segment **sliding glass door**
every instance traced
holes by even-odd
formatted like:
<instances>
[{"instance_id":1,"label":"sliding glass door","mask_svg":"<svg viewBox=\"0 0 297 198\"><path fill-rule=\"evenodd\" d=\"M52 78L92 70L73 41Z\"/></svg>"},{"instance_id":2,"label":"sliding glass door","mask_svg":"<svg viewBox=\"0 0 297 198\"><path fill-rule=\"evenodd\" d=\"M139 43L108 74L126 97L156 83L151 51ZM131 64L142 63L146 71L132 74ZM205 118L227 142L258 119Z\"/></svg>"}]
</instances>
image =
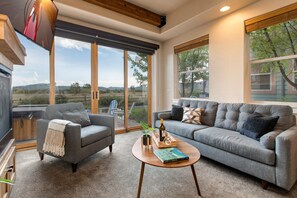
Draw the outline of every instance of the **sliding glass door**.
<instances>
[{"instance_id":1,"label":"sliding glass door","mask_svg":"<svg viewBox=\"0 0 297 198\"><path fill-rule=\"evenodd\" d=\"M130 52L109 47L98 46L98 92L99 90L98 109L94 111L103 114L108 114L115 117L116 129L117 130L122 132L140 128L140 121L149 122L149 91L149 66L148 62L149 56L145 54Z\"/></svg>"},{"instance_id":2,"label":"sliding glass door","mask_svg":"<svg viewBox=\"0 0 297 198\"><path fill-rule=\"evenodd\" d=\"M148 55L140 53L128 52L128 109L128 128L132 128L139 127L140 120L141 121L148 123Z\"/></svg>"},{"instance_id":3,"label":"sliding glass door","mask_svg":"<svg viewBox=\"0 0 297 198\"><path fill-rule=\"evenodd\" d=\"M112 48L108 47L100 46L98 48L98 83L99 95L98 114L108 114L116 117L116 121L115 126L116 130L125 130L125 101L124 78L124 51L119 49Z\"/></svg>"}]
</instances>

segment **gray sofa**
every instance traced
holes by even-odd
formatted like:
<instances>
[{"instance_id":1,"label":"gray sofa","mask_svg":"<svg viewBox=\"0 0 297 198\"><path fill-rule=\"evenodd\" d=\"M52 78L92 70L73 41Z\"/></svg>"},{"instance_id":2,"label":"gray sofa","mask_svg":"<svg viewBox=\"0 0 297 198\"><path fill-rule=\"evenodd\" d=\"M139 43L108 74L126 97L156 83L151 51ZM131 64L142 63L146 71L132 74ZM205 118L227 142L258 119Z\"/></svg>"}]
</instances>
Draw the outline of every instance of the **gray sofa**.
<instances>
[{"instance_id":1,"label":"gray sofa","mask_svg":"<svg viewBox=\"0 0 297 198\"><path fill-rule=\"evenodd\" d=\"M177 136L179 138L191 144L199 149L201 155L219 162L259 178L262 180L262 184L272 183L289 191L297 179L297 131L296 120L291 107L279 105L260 105L236 103L220 103L207 101L189 100L180 99L177 104L184 107L188 106L195 108L199 107L205 110L201 117L202 125L189 124L178 121L167 119L164 123L166 130ZM279 119L273 131L268 133L261 137L259 141L253 139L240 134L239 132L248 116L255 112L268 116L279 116ZM160 127L160 121L158 117L161 114L170 114L170 111L153 112L153 127Z\"/></svg>"},{"instance_id":2,"label":"gray sofa","mask_svg":"<svg viewBox=\"0 0 297 198\"><path fill-rule=\"evenodd\" d=\"M91 125L83 127L79 124L71 123L66 126L65 133L65 155L62 157L57 157L65 161L72 163L72 171L76 172L78 162L95 153L109 146L110 153L112 150L112 146L115 140L115 121L113 116L107 115L89 114ZM82 103L69 103L65 104L61 104L53 105L48 106L45 112L43 119L37 120L37 150L39 153L42 161L44 156L43 146L45 139L46 133L48 126L50 120L55 119L63 119L63 114L71 112L72 113L85 113L84 107ZM45 153L52 156L54 156L50 153Z\"/></svg>"}]
</instances>

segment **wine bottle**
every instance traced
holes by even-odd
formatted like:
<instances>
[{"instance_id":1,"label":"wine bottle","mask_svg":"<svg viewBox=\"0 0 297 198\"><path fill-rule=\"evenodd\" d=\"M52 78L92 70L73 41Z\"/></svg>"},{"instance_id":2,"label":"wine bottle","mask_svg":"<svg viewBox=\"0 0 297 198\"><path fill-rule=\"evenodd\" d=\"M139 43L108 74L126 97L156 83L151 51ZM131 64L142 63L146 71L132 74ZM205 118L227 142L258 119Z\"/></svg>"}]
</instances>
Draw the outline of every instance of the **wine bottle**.
<instances>
[{"instance_id":1,"label":"wine bottle","mask_svg":"<svg viewBox=\"0 0 297 198\"><path fill-rule=\"evenodd\" d=\"M163 135L165 130L164 121L162 118L160 121L159 133L159 137L160 141L163 141L164 140L164 136Z\"/></svg>"}]
</instances>

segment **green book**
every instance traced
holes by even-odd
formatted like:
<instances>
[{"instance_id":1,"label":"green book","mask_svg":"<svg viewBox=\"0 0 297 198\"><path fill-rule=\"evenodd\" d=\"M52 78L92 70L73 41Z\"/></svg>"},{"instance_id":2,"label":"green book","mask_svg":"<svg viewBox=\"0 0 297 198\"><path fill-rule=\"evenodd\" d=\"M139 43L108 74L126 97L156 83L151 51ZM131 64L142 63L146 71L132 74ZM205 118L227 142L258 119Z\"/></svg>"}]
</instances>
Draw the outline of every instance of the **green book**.
<instances>
[{"instance_id":1,"label":"green book","mask_svg":"<svg viewBox=\"0 0 297 198\"><path fill-rule=\"evenodd\" d=\"M174 148L167 148L163 149L156 149L152 152L164 163L167 163L177 161L184 160L188 160L189 158L189 156L188 156L179 150L180 149Z\"/></svg>"}]
</instances>

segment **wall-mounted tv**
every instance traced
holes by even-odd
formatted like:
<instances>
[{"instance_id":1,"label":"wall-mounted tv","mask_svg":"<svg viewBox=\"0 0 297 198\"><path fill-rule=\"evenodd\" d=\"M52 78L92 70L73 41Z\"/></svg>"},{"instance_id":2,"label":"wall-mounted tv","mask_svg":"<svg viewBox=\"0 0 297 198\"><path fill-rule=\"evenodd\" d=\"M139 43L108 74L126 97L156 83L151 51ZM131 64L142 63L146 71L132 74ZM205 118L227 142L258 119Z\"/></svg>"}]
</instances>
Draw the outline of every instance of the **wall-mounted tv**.
<instances>
[{"instance_id":1,"label":"wall-mounted tv","mask_svg":"<svg viewBox=\"0 0 297 198\"><path fill-rule=\"evenodd\" d=\"M12 122L11 99L11 77L10 73L5 72L7 71L2 70L3 67L0 63L0 156L2 155L5 148L8 143L11 139L12 137L12 129L11 131L12 126Z\"/></svg>"},{"instance_id":2,"label":"wall-mounted tv","mask_svg":"<svg viewBox=\"0 0 297 198\"><path fill-rule=\"evenodd\" d=\"M0 13L8 16L15 30L22 34L44 48L50 51L52 46L54 35L55 24L58 12L58 10L54 3L50 0L0 0Z\"/></svg>"}]
</instances>

